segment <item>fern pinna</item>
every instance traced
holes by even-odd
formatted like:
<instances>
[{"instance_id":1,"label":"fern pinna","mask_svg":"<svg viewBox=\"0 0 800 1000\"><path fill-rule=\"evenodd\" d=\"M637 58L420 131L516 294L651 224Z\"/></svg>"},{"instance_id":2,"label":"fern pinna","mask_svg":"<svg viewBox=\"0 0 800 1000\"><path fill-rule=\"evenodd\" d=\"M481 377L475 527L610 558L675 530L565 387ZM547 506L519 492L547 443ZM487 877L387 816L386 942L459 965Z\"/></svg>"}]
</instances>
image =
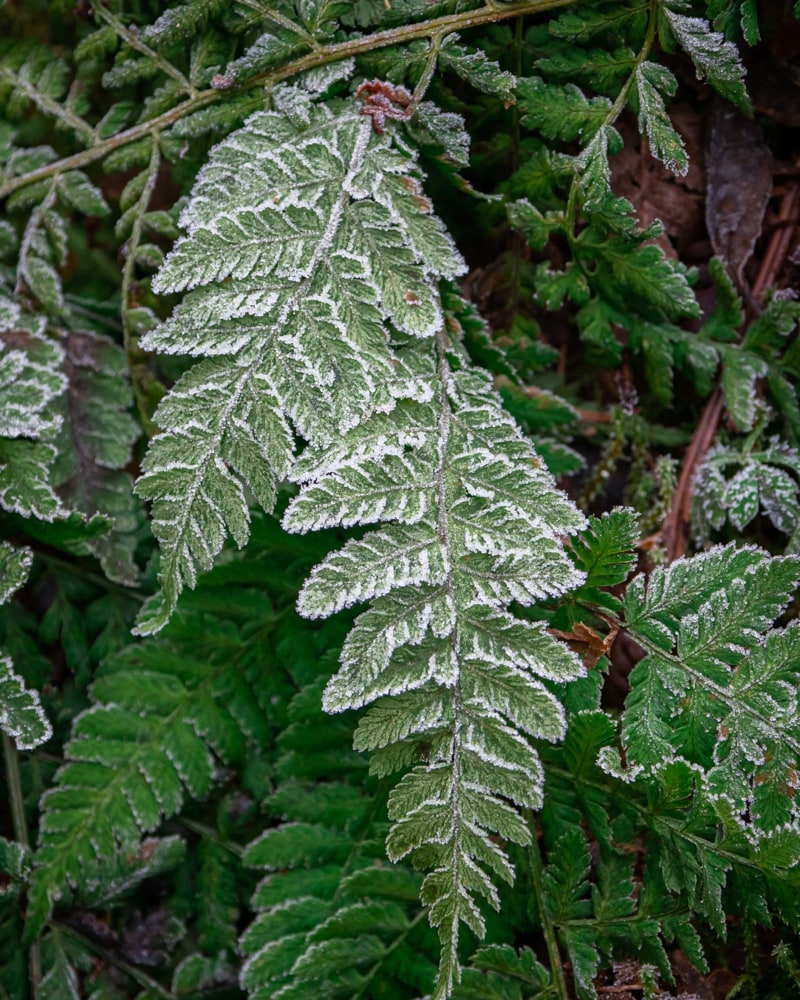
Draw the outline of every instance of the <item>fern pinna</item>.
<instances>
[{"instance_id":1,"label":"fern pinna","mask_svg":"<svg viewBox=\"0 0 800 1000\"><path fill-rule=\"evenodd\" d=\"M776 294L751 318L741 271L721 254L708 262L709 282L656 245L660 224L639 227L633 203L618 196L613 157L629 135L674 174L687 177L689 148L670 120L668 101L704 80L743 114L751 113L737 38L759 40L759 15L749 0L356 0L112 2L77 9L75 64L27 40L0 48L0 190L10 217L0 224L0 716L14 841L0 837L0 996L79 997L241 995L261 998L594 1000L599 986L653 995L676 976L675 947L699 970L709 969L713 935L740 934L752 987L757 929L771 923L800 928L798 632L790 599L798 580L798 304ZM671 499L688 420L665 413L683 377L729 416L694 480L693 525L702 555L668 560L656 533ZM553 479L596 462L575 492L594 505L629 455L627 508L586 517ZM503 246L482 294L480 266L468 267L433 202L473 262L472 225ZM617 642L632 660L620 706L602 688ZM615 416L597 420L609 394L603 367L625 364ZM115 277L88 275L80 239L106 252ZM464 296L489 304L500 289L491 331ZM796 957L784 946L774 963L796 980ZM744 531L786 555L730 540ZM556 314L552 336L533 320ZM27 834L37 804L38 845ZM625 982L617 958L636 966Z\"/></svg>"}]
</instances>

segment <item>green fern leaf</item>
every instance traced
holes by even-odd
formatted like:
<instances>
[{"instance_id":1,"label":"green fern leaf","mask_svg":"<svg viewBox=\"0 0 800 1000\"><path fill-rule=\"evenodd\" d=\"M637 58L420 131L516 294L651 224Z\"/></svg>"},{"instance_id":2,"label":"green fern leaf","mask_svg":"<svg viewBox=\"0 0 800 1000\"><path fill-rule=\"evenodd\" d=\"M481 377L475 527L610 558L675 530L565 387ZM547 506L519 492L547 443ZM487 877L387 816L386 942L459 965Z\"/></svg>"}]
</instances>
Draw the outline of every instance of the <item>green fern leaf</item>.
<instances>
[{"instance_id":1,"label":"green fern leaf","mask_svg":"<svg viewBox=\"0 0 800 1000\"><path fill-rule=\"evenodd\" d=\"M402 865L388 865L377 857L383 852L377 834L384 829L382 802L364 794L364 759L349 750L350 730L338 720L323 715L319 703L320 681L294 697L289 709L290 725L279 738L281 752L276 766L281 781L268 806L282 815L282 825L265 833L248 847L244 862L270 872L257 888L252 904L259 913L242 938L240 947L246 958L240 981L253 997L279 996L283 1000L299 1000L312 994L345 999L359 990L377 995L390 985L413 984L416 993L428 993L435 973L428 942L422 943L418 897L421 878ZM331 753L336 761L336 777L331 777Z\"/></svg>"},{"instance_id":2,"label":"green fern leaf","mask_svg":"<svg viewBox=\"0 0 800 1000\"><path fill-rule=\"evenodd\" d=\"M52 736L52 728L41 706L40 699L37 692L27 689L23 680L14 671L12 662L9 657L0 654L0 729L13 738L19 749L31 749L47 741Z\"/></svg>"},{"instance_id":3,"label":"green fern leaf","mask_svg":"<svg viewBox=\"0 0 800 1000\"><path fill-rule=\"evenodd\" d=\"M591 518L588 527L574 536L571 543L572 552L577 568L585 573L585 581L571 596L574 600L583 600L611 610L621 607L619 600L602 589L615 586L624 582L636 564L635 544L638 539L638 521L634 511L627 509L616 509L599 517Z\"/></svg>"},{"instance_id":4,"label":"green fern leaf","mask_svg":"<svg viewBox=\"0 0 800 1000\"><path fill-rule=\"evenodd\" d=\"M767 368L765 361L747 350L737 347L722 346L720 350L723 361L721 382L728 411L733 421L740 430L747 431L752 429L756 411L755 381L766 373Z\"/></svg>"},{"instance_id":5,"label":"green fern leaf","mask_svg":"<svg viewBox=\"0 0 800 1000\"><path fill-rule=\"evenodd\" d=\"M509 104L514 102L514 91L517 81L512 73L502 70L496 62L488 59L483 51L468 49L459 44L459 36L454 34L447 37L442 45L439 56L440 66L453 71L477 89L483 92L493 94Z\"/></svg>"},{"instance_id":6,"label":"green fern leaf","mask_svg":"<svg viewBox=\"0 0 800 1000\"><path fill-rule=\"evenodd\" d=\"M636 69L636 83L639 108L639 129L649 137L652 156L661 161L676 174L684 176L688 170L688 162L683 141L673 128L666 111L662 93L672 96L677 86L677 82L671 72L664 67L647 61L639 64Z\"/></svg>"},{"instance_id":7,"label":"green fern leaf","mask_svg":"<svg viewBox=\"0 0 800 1000\"><path fill-rule=\"evenodd\" d=\"M578 139L587 144L605 123L611 104L606 97L595 97L588 99L575 84L567 84L563 86L549 85L535 76L520 81L517 88L523 125L539 130L546 138L566 142Z\"/></svg>"},{"instance_id":8,"label":"green fern leaf","mask_svg":"<svg viewBox=\"0 0 800 1000\"><path fill-rule=\"evenodd\" d=\"M707 21L701 18L689 16L672 9L669 3L660 10L659 16L694 62L698 78L705 79L724 97L746 110L752 108L744 84L745 71L735 45L716 32L712 31ZM676 8L680 5L673 1L671 6Z\"/></svg>"},{"instance_id":9,"label":"green fern leaf","mask_svg":"<svg viewBox=\"0 0 800 1000\"><path fill-rule=\"evenodd\" d=\"M233 622L208 632L202 594L197 596L194 611L186 606L182 623L175 623L164 639L130 646L104 663L92 688L93 707L76 718L71 741L66 748L67 761L46 800L31 889L28 935L35 935L55 902L75 889L101 896L119 878L118 857L126 851L138 851L143 834L157 829L163 819L181 810L186 795L203 799L218 779L216 761L242 762L251 743L257 745L266 738L265 708L253 694L253 671L260 668L249 661L248 647ZM258 600L248 600L247 592L240 589L238 606L252 628L259 615L270 614Z\"/></svg>"},{"instance_id":10,"label":"green fern leaf","mask_svg":"<svg viewBox=\"0 0 800 1000\"><path fill-rule=\"evenodd\" d=\"M705 789L713 800L725 801L756 840L794 820L796 806L786 783L791 768L790 759L800 751L796 703L788 694L792 683L787 672L797 640L797 630L769 632L771 624L788 602L799 573L794 559L771 559L757 549L736 549L729 545L694 559L681 560L652 574L648 594L642 606L636 580L629 589L624 603L630 611L629 625L634 636L645 636L652 652L636 666L631 676L631 691L623 720L623 736L632 762L657 769L678 755L705 770Z\"/></svg>"}]
</instances>

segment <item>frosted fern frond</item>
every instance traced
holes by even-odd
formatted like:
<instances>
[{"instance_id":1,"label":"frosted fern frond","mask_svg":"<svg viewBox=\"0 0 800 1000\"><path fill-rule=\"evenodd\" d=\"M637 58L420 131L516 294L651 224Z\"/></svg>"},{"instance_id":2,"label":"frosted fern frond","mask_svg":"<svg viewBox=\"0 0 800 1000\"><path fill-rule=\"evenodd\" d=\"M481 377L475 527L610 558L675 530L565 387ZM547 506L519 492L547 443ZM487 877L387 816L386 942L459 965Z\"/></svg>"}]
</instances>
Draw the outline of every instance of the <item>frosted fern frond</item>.
<instances>
[{"instance_id":1,"label":"frosted fern frond","mask_svg":"<svg viewBox=\"0 0 800 1000\"><path fill-rule=\"evenodd\" d=\"M394 824L386 842L389 857L396 861L410 855L429 872L420 891L444 945L436 996L448 996L459 976L457 949L459 923L464 922L480 937L485 929L478 899L500 905L495 880L512 881L514 869L494 838L527 845L531 836L515 807L542 805L542 768L530 738L554 741L564 735L565 713L542 679L568 680L582 672L579 661L540 626L512 615L511 602L529 605L575 586L583 579L570 563L557 536L580 528L583 518L560 493L480 372L451 369L449 359L458 356L459 346L441 333L433 343L409 342L397 356L411 370L429 372L430 391L423 402L403 401L396 432L380 412L339 441L337 466L322 449L312 449L301 459L303 488L285 514L284 525L293 532L315 528L320 504L328 525L363 523L384 517L394 522L351 542L325 559L307 580L297 605L302 614L317 616L369 601L345 643L340 670L327 685L322 703L330 712L360 707L392 694L392 701L375 705L360 722L355 747L375 751L374 766L378 774L423 760L404 776L390 796L389 812ZM402 481L412 503L403 509L392 498ZM408 353L426 360L404 361Z\"/></svg>"},{"instance_id":2,"label":"frosted fern frond","mask_svg":"<svg viewBox=\"0 0 800 1000\"><path fill-rule=\"evenodd\" d=\"M797 529L800 522L799 480L800 476L800 453L778 439L772 439L765 448L740 452L737 448L720 446L710 450L699 469L694 483L692 505L692 526L699 541L706 541L728 521L738 530L742 530L761 512L767 516L777 530L792 537L789 551L796 551L800 542Z\"/></svg>"},{"instance_id":3,"label":"frosted fern frond","mask_svg":"<svg viewBox=\"0 0 800 1000\"><path fill-rule=\"evenodd\" d=\"M15 672L12 659L0 651L0 729L14 740L18 748L24 750L31 749L47 741L52 734L52 728L42 708L38 693L27 688L24 679ZM32 563L32 554L29 550L17 549L3 541L0 545L0 604L5 603L11 595L25 583Z\"/></svg>"},{"instance_id":4,"label":"frosted fern frond","mask_svg":"<svg viewBox=\"0 0 800 1000\"><path fill-rule=\"evenodd\" d=\"M722 96L746 109L751 108L744 82L745 70L735 43L726 40L722 34L713 31L707 20L680 13L684 6L679 0L669 0L660 11L660 17L693 61L699 79L706 79Z\"/></svg>"},{"instance_id":5,"label":"frosted fern frond","mask_svg":"<svg viewBox=\"0 0 800 1000\"><path fill-rule=\"evenodd\" d=\"M159 407L155 419L166 430L151 445L137 491L153 503L154 527L162 548L162 599L139 623L143 633L163 626L182 587L211 565L228 531L241 546L248 536L248 489L266 510L273 506L276 486L289 472L294 451L293 432L322 447L370 413L378 386L393 377L386 322L414 337L430 336L443 321L435 281L459 273L463 265L419 189L413 160L392 148L386 135L377 135L366 118L346 110L335 116L327 106L314 104L300 96L291 114L259 113L216 148L199 178L180 222L189 234L172 251L154 282L159 292L189 291L169 321L144 337L144 345L162 351L207 356L184 376Z\"/></svg>"},{"instance_id":6,"label":"frosted fern frond","mask_svg":"<svg viewBox=\"0 0 800 1000\"><path fill-rule=\"evenodd\" d=\"M623 737L631 763L658 770L668 761L679 757L702 768L705 788L714 799L726 801L755 839L799 819L792 793L794 764L800 751L800 715L797 702L797 630L770 631L773 622L787 604L800 576L800 566L794 558L772 558L754 547L737 550L731 545L692 559L681 560L652 574L646 592L641 577L631 583L624 601L630 631L650 653L634 668L623 724Z\"/></svg>"},{"instance_id":7,"label":"frosted fern frond","mask_svg":"<svg viewBox=\"0 0 800 1000\"><path fill-rule=\"evenodd\" d=\"M0 449L0 507L14 513L51 520L62 512L61 503L51 484L51 467L57 455L53 439L61 423L55 402L67 384L62 371L63 351L59 345L42 337L36 321L23 315L14 304L0 297Z\"/></svg>"}]
</instances>

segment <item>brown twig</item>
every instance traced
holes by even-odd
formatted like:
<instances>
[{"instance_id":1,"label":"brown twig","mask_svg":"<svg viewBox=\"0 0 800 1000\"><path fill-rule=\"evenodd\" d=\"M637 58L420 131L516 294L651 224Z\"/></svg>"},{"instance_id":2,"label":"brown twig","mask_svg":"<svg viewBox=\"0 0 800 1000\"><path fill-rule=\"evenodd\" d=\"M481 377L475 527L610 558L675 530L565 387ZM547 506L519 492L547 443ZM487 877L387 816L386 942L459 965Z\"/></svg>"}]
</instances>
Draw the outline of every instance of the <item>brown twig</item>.
<instances>
[{"instance_id":1,"label":"brown twig","mask_svg":"<svg viewBox=\"0 0 800 1000\"><path fill-rule=\"evenodd\" d=\"M662 536L667 558L670 562L684 555L688 547L688 529L694 481L697 470L714 440L724 409L724 399L721 388L717 387L707 402L684 459L678 483L670 510L664 522ZM787 190L782 199L777 221L778 226L773 233L756 280L752 288L752 297L756 300L762 296L764 289L773 284L778 271L788 252L794 228L790 223L794 216L800 192L800 185L794 184Z\"/></svg>"},{"instance_id":2,"label":"brown twig","mask_svg":"<svg viewBox=\"0 0 800 1000\"><path fill-rule=\"evenodd\" d=\"M707 402L685 456L671 507L663 526L663 539L667 560L671 562L685 554L688 547L688 531L690 508L694 481L697 469L714 440L724 407L724 399L721 388L717 386Z\"/></svg>"},{"instance_id":3,"label":"brown twig","mask_svg":"<svg viewBox=\"0 0 800 1000\"><path fill-rule=\"evenodd\" d=\"M782 199L776 225L765 254L757 277L752 288L753 299L759 299L763 293L764 289L773 283L780 267L787 255L797 220L795 215L800 185L793 183Z\"/></svg>"}]
</instances>

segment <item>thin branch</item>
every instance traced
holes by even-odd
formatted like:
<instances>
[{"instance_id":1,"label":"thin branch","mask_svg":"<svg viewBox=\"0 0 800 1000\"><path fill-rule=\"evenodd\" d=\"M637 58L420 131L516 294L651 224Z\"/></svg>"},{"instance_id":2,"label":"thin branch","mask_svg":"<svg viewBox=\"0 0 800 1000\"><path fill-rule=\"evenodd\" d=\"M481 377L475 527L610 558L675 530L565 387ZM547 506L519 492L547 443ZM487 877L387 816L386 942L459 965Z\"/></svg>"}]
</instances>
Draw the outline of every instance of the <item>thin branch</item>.
<instances>
[{"instance_id":1,"label":"thin branch","mask_svg":"<svg viewBox=\"0 0 800 1000\"><path fill-rule=\"evenodd\" d=\"M577 0L525 0L515 3L499 3L494 0L487 0L486 5L475 11L445 16L325 46L276 69L257 76L238 89L263 88L296 76L310 69L390 46L404 44L418 39L431 38L440 34L460 31L525 15L533 15L573 5ZM171 110L98 143L91 148L6 181L0 185L0 200L23 187L61 172L85 167L104 158L113 151L145 137L151 132L164 130L190 114L219 100L231 91L205 90Z\"/></svg>"},{"instance_id":2,"label":"thin branch","mask_svg":"<svg viewBox=\"0 0 800 1000\"><path fill-rule=\"evenodd\" d=\"M143 225L143 218L148 209L156 184L161 163L158 134L153 131L150 161L146 173L146 180L136 206L132 230L126 245L127 254L122 274L121 303L121 312L123 327L123 340L133 392L143 428L149 439L153 437L157 430L151 419L147 395L143 387L139 373L143 367L144 356L132 331L128 316L131 295L133 290L136 252L141 240Z\"/></svg>"}]
</instances>

